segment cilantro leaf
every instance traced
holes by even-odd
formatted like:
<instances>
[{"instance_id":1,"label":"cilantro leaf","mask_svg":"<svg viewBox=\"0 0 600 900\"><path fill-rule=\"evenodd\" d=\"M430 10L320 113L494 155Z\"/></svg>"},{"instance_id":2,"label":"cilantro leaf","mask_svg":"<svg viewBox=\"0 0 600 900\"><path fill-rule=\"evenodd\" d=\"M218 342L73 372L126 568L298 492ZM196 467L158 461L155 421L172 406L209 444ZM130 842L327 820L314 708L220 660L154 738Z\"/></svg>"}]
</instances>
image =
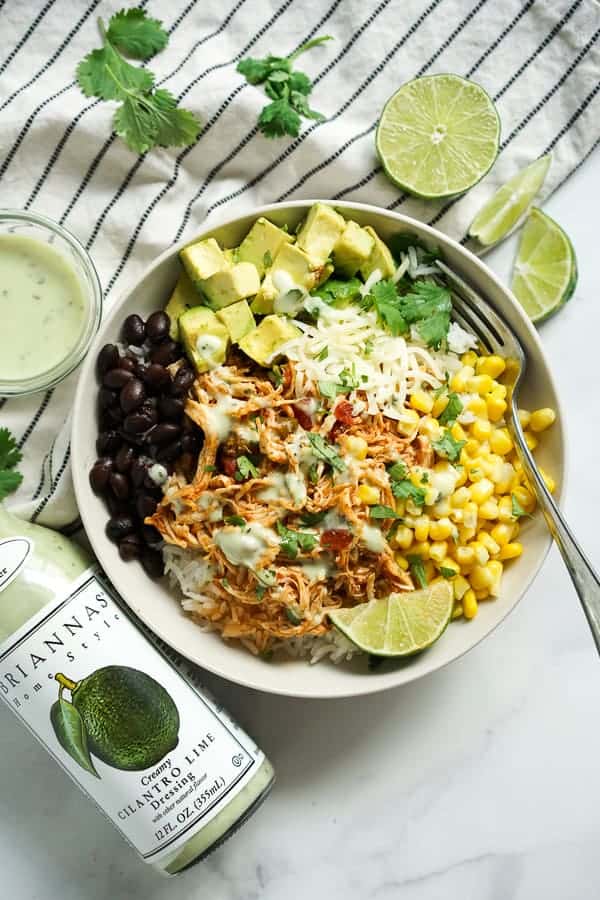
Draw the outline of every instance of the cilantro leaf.
<instances>
[{"instance_id":1,"label":"cilantro leaf","mask_svg":"<svg viewBox=\"0 0 600 900\"><path fill-rule=\"evenodd\" d=\"M398 336L407 332L408 328L407 323L399 307L400 300L396 286L391 280L381 280L373 286L372 290L365 300L365 305L369 308L373 307L382 321L393 336Z\"/></svg>"},{"instance_id":2,"label":"cilantro leaf","mask_svg":"<svg viewBox=\"0 0 600 900\"><path fill-rule=\"evenodd\" d=\"M318 457L322 459L332 467L335 471L344 471L346 467L345 463L337 453L333 446L326 442L322 435L316 433L308 432L307 436L312 448L314 454Z\"/></svg>"},{"instance_id":3,"label":"cilantro leaf","mask_svg":"<svg viewBox=\"0 0 600 900\"><path fill-rule=\"evenodd\" d=\"M299 625L303 622L303 617L298 614L293 608L289 606L285 608L285 612L286 616L290 622L294 625Z\"/></svg>"},{"instance_id":4,"label":"cilantro leaf","mask_svg":"<svg viewBox=\"0 0 600 900\"><path fill-rule=\"evenodd\" d=\"M246 455L242 455L237 458L236 463L235 480L240 482L250 477L255 478L259 477L259 471L252 461Z\"/></svg>"},{"instance_id":5,"label":"cilantro leaf","mask_svg":"<svg viewBox=\"0 0 600 900\"><path fill-rule=\"evenodd\" d=\"M0 430L0 501L17 489L22 482L23 478L20 472L15 470L16 465L21 461L22 455L13 436L7 428L3 427Z\"/></svg>"},{"instance_id":6,"label":"cilantro leaf","mask_svg":"<svg viewBox=\"0 0 600 900\"><path fill-rule=\"evenodd\" d=\"M369 508L369 514L371 518L378 519L397 519L401 518L391 507L383 505L374 505Z\"/></svg>"},{"instance_id":7,"label":"cilantro leaf","mask_svg":"<svg viewBox=\"0 0 600 900\"><path fill-rule=\"evenodd\" d=\"M388 243L391 251L396 259L399 259L402 252L406 252L410 246L415 248L421 250L420 261L425 264L433 262L441 256L439 248L436 244L428 247L421 241L416 234L409 232L403 232L392 236Z\"/></svg>"},{"instance_id":8,"label":"cilantro leaf","mask_svg":"<svg viewBox=\"0 0 600 900\"><path fill-rule=\"evenodd\" d=\"M265 585L259 583L256 588L255 591L257 599L260 601L263 599L267 589Z\"/></svg>"},{"instance_id":9,"label":"cilantro leaf","mask_svg":"<svg viewBox=\"0 0 600 900\"><path fill-rule=\"evenodd\" d=\"M520 503L515 495L511 493L512 515L513 517L517 518L530 516L523 507Z\"/></svg>"},{"instance_id":10,"label":"cilantro leaf","mask_svg":"<svg viewBox=\"0 0 600 900\"><path fill-rule=\"evenodd\" d=\"M261 131L267 137L280 137L288 134L293 137L298 136L301 122L300 116L289 104L286 99L278 99L264 107L259 117L258 123Z\"/></svg>"},{"instance_id":11,"label":"cilantro leaf","mask_svg":"<svg viewBox=\"0 0 600 900\"><path fill-rule=\"evenodd\" d=\"M455 570L449 567L440 566L439 571L442 576L447 579L453 579L457 574Z\"/></svg>"},{"instance_id":12,"label":"cilantro leaf","mask_svg":"<svg viewBox=\"0 0 600 900\"><path fill-rule=\"evenodd\" d=\"M324 345L320 352L319 353L316 358L318 361L322 361L327 358L329 354L329 350L327 345Z\"/></svg>"},{"instance_id":13,"label":"cilantro leaf","mask_svg":"<svg viewBox=\"0 0 600 900\"><path fill-rule=\"evenodd\" d=\"M92 51L79 63L76 73L79 86L86 97L95 96L105 100L125 100L128 96L128 92L139 93L146 93L152 89L154 82L154 74L146 69L132 65L116 52L110 44L105 44L102 48Z\"/></svg>"},{"instance_id":14,"label":"cilantro leaf","mask_svg":"<svg viewBox=\"0 0 600 900\"><path fill-rule=\"evenodd\" d=\"M465 444L466 440L455 440L448 428L441 438L432 442L432 446L437 454L447 459L451 462L455 462L459 458L461 449Z\"/></svg>"},{"instance_id":15,"label":"cilantro leaf","mask_svg":"<svg viewBox=\"0 0 600 900\"><path fill-rule=\"evenodd\" d=\"M337 302L341 302L350 301L359 296L360 293L361 283L357 278L353 278L346 280L330 278L326 282L316 289L311 292L311 296L317 297L327 304L333 304Z\"/></svg>"},{"instance_id":16,"label":"cilantro leaf","mask_svg":"<svg viewBox=\"0 0 600 900\"><path fill-rule=\"evenodd\" d=\"M450 392L448 395L448 403L438 418L439 424L444 426L453 424L463 409L463 405L460 399L456 393Z\"/></svg>"},{"instance_id":17,"label":"cilantro leaf","mask_svg":"<svg viewBox=\"0 0 600 900\"><path fill-rule=\"evenodd\" d=\"M265 59L259 59L248 57L238 63L236 68L238 72L244 76L249 84L256 85L265 81L269 73L270 69L269 56Z\"/></svg>"},{"instance_id":18,"label":"cilantro leaf","mask_svg":"<svg viewBox=\"0 0 600 900\"><path fill-rule=\"evenodd\" d=\"M397 460L388 470L389 477L393 480L401 480L406 478L408 470L406 465L403 460Z\"/></svg>"},{"instance_id":19,"label":"cilantro leaf","mask_svg":"<svg viewBox=\"0 0 600 900\"><path fill-rule=\"evenodd\" d=\"M452 304L450 291L445 287L429 281L420 280L413 283L411 291L400 298L400 309L407 323L416 324L418 332L427 345L438 349L442 341L447 335L449 329Z\"/></svg>"},{"instance_id":20,"label":"cilantro leaf","mask_svg":"<svg viewBox=\"0 0 600 900\"><path fill-rule=\"evenodd\" d=\"M110 43L123 53L136 59L147 59L162 50L168 42L170 35L163 29L161 21L149 17L144 10L137 8L132 8L127 10L122 10L112 16L109 22L107 36Z\"/></svg>"},{"instance_id":21,"label":"cilantro leaf","mask_svg":"<svg viewBox=\"0 0 600 900\"><path fill-rule=\"evenodd\" d=\"M327 509L314 513L312 513L307 511L303 512L300 518L301 523L306 526L311 527L321 523L328 513L330 511Z\"/></svg>"},{"instance_id":22,"label":"cilantro leaf","mask_svg":"<svg viewBox=\"0 0 600 900\"><path fill-rule=\"evenodd\" d=\"M226 525L237 526L242 527L246 525L246 520L241 516L237 515L233 515L224 518L224 522Z\"/></svg>"},{"instance_id":23,"label":"cilantro leaf","mask_svg":"<svg viewBox=\"0 0 600 900\"><path fill-rule=\"evenodd\" d=\"M427 588L427 580L423 561L421 556L417 554L410 554L406 556L409 563L411 573L421 588Z\"/></svg>"},{"instance_id":24,"label":"cilantro leaf","mask_svg":"<svg viewBox=\"0 0 600 900\"><path fill-rule=\"evenodd\" d=\"M425 490L416 486L408 479L393 481L391 485L392 493L397 499L409 499L418 506L423 506L425 502L426 496Z\"/></svg>"},{"instance_id":25,"label":"cilantro leaf","mask_svg":"<svg viewBox=\"0 0 600 900\"><path fill-rule=\"evenodd\" d=\"M13 470L2 470L0 473L0 501L18 488L22 482L23 478L22 474L20 472Z\"/></svg>"},{"instance_id":26,"label":"cilantro leaf","mask_svg":"<svg viewBox=\"0 0 600 900\"><path fill-rule=\"evenodd\" d=\"M306 552L310 552L316 547L318 540L317 536L311 533L296 531L289 529L281 522L277 522L277 531L281 538L280 545L282 552L290 558L295 559L298 555L299 551Z\"/></svg>"},{"instance_id":27,"label":"cilantro leaf","mask_svg":"<svg viewBox=\"0 0 600 900\"><path fill-rule=\"evenodd\" d=\"M289 79L289 88L292 93L298 93L307 96L312 92L312 83L309 77L304 73L300 71L291 71Z\"/></svg>"},{"instance_id":28,"label":"cilantro leaf","mask_svg":"<svg viewBox=\"0 0 600 900\"><path fill-rule=\"evenodd\" d=\"M271 267L273 263L272 255L270 251L267 249L263 255L263 265L266 270Z\"/></svg>"}]
</instances>

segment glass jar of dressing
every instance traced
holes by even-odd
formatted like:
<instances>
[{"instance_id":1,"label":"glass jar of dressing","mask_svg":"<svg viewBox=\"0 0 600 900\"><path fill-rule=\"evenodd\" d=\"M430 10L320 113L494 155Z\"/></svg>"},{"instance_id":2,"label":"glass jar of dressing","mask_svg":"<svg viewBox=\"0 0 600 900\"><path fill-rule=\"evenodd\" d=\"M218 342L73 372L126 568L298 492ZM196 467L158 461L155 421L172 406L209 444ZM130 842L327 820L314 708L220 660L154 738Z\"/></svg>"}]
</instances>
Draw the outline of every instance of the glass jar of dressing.
<instances>
[{"instance_id":1,"label":"glass jar of dressing","mask_svg":"<svg viewBox=\"0 0 600 900\"><path fill-rule=\"evenodd\" d=\"M42 215L14 210L0 210L0 310L3 322L0 340L0 396L26 395L54 386L77 367L85 355L100 323L102 304L102 292L98 276L90 257L80 242L64 228Z\"/></svg>"},{"instance_id":2,"label":"glass jar of dressing","mask_svg":"<svg viewBox=\"0 0 600 900\"><path fill-rule=\"evenodd\" d=\"M274 781L274 770L265 755L198 682L198 670L182 661L134 622L105 576L79 546L53 530L28 523L7 512L0 502L0 699L5 701L81 789L91 797L145 861L166 874L177 874L201 859L240 827L266 797Z\"/></svg>"}]
</instances>

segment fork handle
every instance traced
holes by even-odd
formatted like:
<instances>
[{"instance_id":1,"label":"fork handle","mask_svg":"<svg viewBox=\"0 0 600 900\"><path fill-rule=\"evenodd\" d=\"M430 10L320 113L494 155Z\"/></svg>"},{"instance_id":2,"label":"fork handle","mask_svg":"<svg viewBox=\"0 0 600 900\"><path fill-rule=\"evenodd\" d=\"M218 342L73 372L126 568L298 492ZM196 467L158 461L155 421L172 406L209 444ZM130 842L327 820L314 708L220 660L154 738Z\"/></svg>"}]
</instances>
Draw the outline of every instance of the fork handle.
<instances>
[{"instance_id":1,"label":"fork handle","mask_svg":"<svg viewBox=\"0 0 600 900\"><path fill-rule=\"evenodd\" d=\"M511 425L518 453L530 483L533 488L551 533L561 553L578 595L589 625L598 652L600 655L600 579L572 533L555 501L548 490L525 440L516 409L514 407Z\"/></svg>"}]
</instances>

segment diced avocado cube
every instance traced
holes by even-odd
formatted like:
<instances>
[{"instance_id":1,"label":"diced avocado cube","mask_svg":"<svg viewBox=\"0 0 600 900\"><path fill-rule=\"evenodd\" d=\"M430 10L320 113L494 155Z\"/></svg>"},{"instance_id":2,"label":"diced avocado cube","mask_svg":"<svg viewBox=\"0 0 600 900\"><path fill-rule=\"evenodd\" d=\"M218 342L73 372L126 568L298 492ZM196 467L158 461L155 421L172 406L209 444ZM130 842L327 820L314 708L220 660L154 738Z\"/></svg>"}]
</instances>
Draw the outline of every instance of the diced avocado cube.
<instances>
[{"instance_id":1,"label":"diced avocado cube","mask_svg":"<svg viewBox=\"0 0 600 900\"><path fill-rule=\"evenodd\" d=\"M278 348L300 334L299 329L290 323L288 319L274 315L267 315L254 330L245 335L239 343L240 348L252 359L260 365L265 366L269 365L272 359L276 355Z\"/></svg>"},{"instance_id":2,"label":"diced avocado cube","mask_svg":"<svg viewBox=\"0 0 600 900\"><path fill-rule=\"evenodd\" d=\"M252 301L250 307L253 313L257 315L266 315L273 312L274 301L277 295L277 291L273 283L272 277L269 271L264 278L259 291Z\"/></svg>"},{"instance_id":3,"label":"diced avocado cube","mask_svg":"<svg viewBox=\"0 0 600 900\"><path fill-rule=\"evenodd\" d=\"M256 327L254 317L246 300L242 300L220 310L216 313L217 317L226 327L233 343L237 343L249 332Z\"/></svg>"},{"instance_id":4,"label":"diced avocado cube","mask_svg":"<svg viewBox=\"0 0 600 900\"><path fill-rule=\"evenodd\" d=\"M229 344L229 333L226 327L217 317L213 311L204 306L196 306L183 313L179 320L179 333L187 355L199 374L203 373L222 364L225 360Z\"/></svg>"},{"instance_id":5,"label":"diced avocado cube","mask_svg":"<svg viewBox=\"0 0 600 900\"><path fill-rule=\"evenodd\" d=\"M170 328L170 338L176 342L179 338L179 328L178 321L181 315L188 309L198 305L199 301L199 294L186 272L182 271L174 289L165 308L165 312L169 315L171 323Z\"/></svg>"},{"instance_id":6,"label":"diced avocado cube","mask_svg":"<svg viewBox=\"0 0 600 900\"><path fill-rule=\"evenodd\" d=\"M345 229L333 248L333 256L336 270L347 277L352 277L367 262L374 246L374 241L371 235L354 221L350 220L346 224Z\"/></svg>"},{"instance_id":7,"label":"diced avocado cube","mask_svg":"<svg viewBox=\"0 0 600 900\"><path fill-rule=\"evenodd\" d=\"M227 261L216 240L210 238L186 246L180 253L181 260L190 279L197 285L207 279L220 270L226 268Z\"/></svg>"},{"instance_id":8,"label":"diced avocado cube","mask_svg":"<svg viewBox=\"0 0 600 900\"><path fill-rule=\"evenodd\" d=\"M207 279L201 282L201 289L206 296L211 307L218 309L230 305L248 297L255 295L260 289L260 281L256 267L252 263L243 262L231 265L216 272Z\"/></svg>"},{"instance_id":9,"label":"diced avocado cube","mask_svg":"<svg viewBox=\"0 0 600 900\"><path fill-rule=\"evenodd\" d=\"M223 254L228 265L233 265L239 261L238 256L238 248L234 248L230 249L224 249Z\"/></svg>"},{"instance_id":10,"label":"diced avocado cube","mask_svg":"<svg viewBox=\"0 0 600 900\"><path fill-rule=\"evenodd\" d=\"M366 280L372 272L378 269L381 271L383 279L389 279L394 275L396 268L392 255L388 247L379 237L375 231L371 226L365 226L364 229L372 238L374 243L371 253L368 259L360 268L361 275Z\"/></svg>"},{"instance_id":11,"label":"diced avocado cube","mask_svg":"<svg viewBox=\"0 0 600 900\"><path fill-rule=\"evenodd\" d=\"M311 290L318 283L321 276L323 266L318 262L314 260L304 251L296 245L284 244L275 258L270 274L276 289L278 272L283 271L294 284L307 290Z\"/></svg>"},{"instance_id":12,"label":"diced avocado cube","mask_svg":"<svg viewBox=\"0 0 600 900\"><path fill-rule=\"evenodd\" d=\"M330 257L334 247L345 227L345 219L332 208L322 203L316 203L311 207L305 221L297 235L297 245L316 261L323 262Z\"/></svg>"},{"instance_id":13,"label":"diced avocado cube","mask_svg":"<svg viewBox=\"0 0 600 900\"><path fill-rule=\"evenodd\" d=\"M254 224L238 248L238 260L254 264L261 278L265 275L265 270L270 267L269 260L273 261L283 244L292 242L292 236L261 216Z\"/></svg>"}]
</instances>

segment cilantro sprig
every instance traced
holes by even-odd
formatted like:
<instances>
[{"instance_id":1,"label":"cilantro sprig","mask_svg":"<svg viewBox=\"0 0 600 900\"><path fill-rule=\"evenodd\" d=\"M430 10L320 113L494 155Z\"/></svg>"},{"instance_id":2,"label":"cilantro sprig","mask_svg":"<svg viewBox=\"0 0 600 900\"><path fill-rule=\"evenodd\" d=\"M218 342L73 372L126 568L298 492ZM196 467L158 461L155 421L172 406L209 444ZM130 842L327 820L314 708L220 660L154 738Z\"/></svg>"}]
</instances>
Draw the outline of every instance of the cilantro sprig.
<instances>
[{"instance_id":1,"label":"cilantro sprig","mask_svg":"<svg viewBox=\"0 0 600 900\"><path fill-rule=\"evenodd\" d=\"M188 146L195 142L201 126L196 116L189 111L178 107L176 98L167 90L155 88L155 76L149 69L133 65L124 56L140 60L148 59L166 46L169 37L159 20L151 18L141 9L122 10L112 16L107 29L100 18L99 25L102 38L102 47L91 52L77 66L77 81L85 96L94 96L106 101L121 102L113 117L113 129L134 153L142 154L156 146Z\"/></svg>"},{"instance_id":2,"label":"cilantro sprig","mask_svg":"<svg viewBox=\"0 0 600 900\"><path fill-rule=\"evenodd\" d=\"M448 403L438 418L439 424L444 426L454 424L457 418L463 410L463 405L458 395L453 392L448 392Z\"/></svg>"},{"instance_id":3,"label":"cilantro sprig","mask_svg":"<svg viewBox=\"0 0 600 900\"><path fill-rule=\"evenodd\" d=\"M248 478L258 478L260 473L258 469L252 461L251 459L244 455L237 457L234 477L236 481L240 482Z\"/></svg>"},{"instance_id":4,"label":"cilantro sprig","mask_svg":"<svg viewBox=\"0 0 600 900\"><path fill-rule=\"evenodd\" d=\"M432 441L432 446L438 455L448 459L451 463L455 462L459 459L461 450L467 441L463 440L456 440L449 429L446 429L444 433L440 439Z\"/></svg>"},{"instance_id":5,"label":"cilantro sprig","mask_svg":"<svg viewBox=\"0 0 600 900\"><path fill-rule=\"evenodd\" d=\"M392 493L395 498L405 500L409 499L417 506L423 506L426 498L426 493L425 489L415 486L408 476L408 470L403 460L399 460L388 468L388 474L390 481Z\"/></svg>"},{"instance_id":6,"label":"cilantro sprig","mask_svg":"<svg viewBox=\"0 0 600 900\"><path fill-rule=\"evenodd\" d=\"M317 433L308 432L307 436L312 448L313 454L326 462L333 469L340 472L345 470L346 466L343 460L338 454L332 445L326 442L323 436Z\"/></svg>"},{"instance_id":7,"label":"cilantro sprig","mask_svg":"<svg viewBox=\"0 0 600 900\"><path fill-rule=\"evenodd\" d=\"M23 478L22 474L15 469L22 458L22 454L18 447L15 439L8 429L4 427L0 429L0 500L2 500L7 496L18 488L22 482Z\"/></svg>"},{"instance_id":8,"label":"cilantro sprig","mask_svg":"<svg viewBox=\"0 0 600 900\"><path fill-rule=\"evenodd\" d=\"M415 325L420 336L427 345L437 349L448 334L452 304L450 291L445 287L432 281L422 280L415 280L407 293L400 294L396 283L390 280L382 280L375 284L362 303L363 308L375 310L383 323L394 337L408 333L411 325Z\"/></svg>"},{"instance_id":9,"label":"cilantro sprig","mask_svg":"<svg viewBox=\"0 0 600 900\"><path fill-rule=\"evenodd\" d=\"M316 546L318 541L318 537L311 533L296 531L289 529L281 522L277 522L277 531L280 537L280 547L283 553L291 559L295 559L298 555L299 551L306 552L311 552Z\"/></svg>"},{"instance_id":10,"label":"cilantro sprig","mask_svg":"<svg viewBox=\"0 0 600 900\"><path fill-rule=\"evenodd\" d=\"M423 560L421 556L417 554L409 554L407 557L412 575L419 585L419 587L423 589L427 587L427 580Z\"/></svg>"},{"instance_id":11,"label":"cilantro sprig","mask_svg":"<svg viewBox=\"0 0 600 900\"><path fill-rule=\"evenodd\" d=\"M262 109L258 122L261 132L268 138L282 137L287 134L293 137L298 136L302 117L319 121L323 120L324 116L310 107L307 98L311 94L313 86L309 77L304 73L293 69L295 61L301 54L332 39L331 36L322 36L308 41L287 57L268 56L260 59L249 57L242 60L237 64L237 69L251 85L263 84L265 92L272 101Z\"/></svg>"}]
</instances>

